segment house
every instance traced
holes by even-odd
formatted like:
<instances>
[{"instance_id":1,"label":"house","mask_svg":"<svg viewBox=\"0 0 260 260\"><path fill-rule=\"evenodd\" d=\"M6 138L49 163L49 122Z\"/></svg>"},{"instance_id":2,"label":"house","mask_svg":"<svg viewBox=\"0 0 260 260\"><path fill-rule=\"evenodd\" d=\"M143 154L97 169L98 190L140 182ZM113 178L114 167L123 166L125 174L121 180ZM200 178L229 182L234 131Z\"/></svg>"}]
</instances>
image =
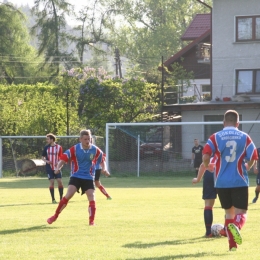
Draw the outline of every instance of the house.
<instances>
[{"instance_id":1,"label":"house","mask_svg":"<svg viewBox=\"0 0 260 260\"><path fill-rule=\"evenodd\" d=\"M204 94L211 94L210 79L211 72L210 59L210 46L211 48L210 39L211 35L210 14L197 14L194 18L189 26L182 36L181 39L184 41L189 41L191 42L177 53L164 62L164 66L166 66L169 71L173 71L171 65L176 62L182 66L187 72L193 72L194 80L191 81L191 87L184 86L180 91L180 96L197 96L200 102L200 97ZM166 98L167 100L167 93Z\"/></svg>"},{"instance_id":2,"label":"house","mask_svg":"<svg viewBox=\"0 0 260 260\"><path fill-rule=\"evenodd\" d=\"M199 124L199 122L216 121L222 121L224 112L229 109L234 109L238 111L241 121L249 121L260 120L260 17L259 0L250 0L246 1L240 0L233 1L219 0L213 0L212 17L212 47L210 60L212 65L211 83L212 81L211 100L207 102L200 102L184 104L164 104L163 111L172 111L182 116L182 122L197 122L197 124L188 127L182 126L182 146L183 156L189 158L190 156L190 149L194 138L199 138L202 143L206 141L210 134L222 128L222 125L207 125ZM164 63L165 66L169 66L170 62L180 62L179 57L191 57L188 52L193 50L194 46L200 42L205 42L201 35ZM259 133L256 129L260 124L245 124L240 127L245 132L249 133L256 145L260 147ZM195 76L195 80L200 79Z\"/></svg>"}]
</instances>

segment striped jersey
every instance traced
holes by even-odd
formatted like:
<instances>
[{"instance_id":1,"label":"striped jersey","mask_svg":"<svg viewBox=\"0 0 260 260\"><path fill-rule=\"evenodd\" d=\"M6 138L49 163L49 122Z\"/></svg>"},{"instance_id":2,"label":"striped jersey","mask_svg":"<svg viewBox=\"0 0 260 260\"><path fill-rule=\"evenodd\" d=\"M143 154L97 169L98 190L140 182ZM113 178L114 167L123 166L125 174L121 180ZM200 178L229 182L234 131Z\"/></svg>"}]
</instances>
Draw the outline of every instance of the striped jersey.
<instances>
[{"instance_id":1,"label":"striped jersey","mask_svg":"<svg viewBox=\"0 0 260 260\"><path fill-rule=\"evenodd\" d=\"M96 170L99 170L103 168L101 166L100 163L97 163L95 167ZM106 159L106 155L104 152L103 155L102 161L105 161Z\"/></svg>"},{"instance_id":2,"label":"striped jersey","mask_svg":"<svg viewBox=\"0 0 260 260\"><path fill-rule=\"evenodd\" d=\"M216 156L215 179L215 188L229 188L249 186L248 174L245 165L246 161L254 160L258 159L257 151L255 146L249 135L239 130L235 127L225 127L224 129L210 136L203 150L203 154L208 154L211 156Z\"/></svg>"},{"instance_id":3,"label":"striped jersey","mask_svg":"<svg viewBox=\"0 0 260 260\"><path fill-rule=\"evenodd\" d=\"M61 156L63 151L61 146L57 144L53 145L46 145L44 148L43 153L42 151L42 156L46 158L46 160L50 161L52 163L50 164L46 164L46 168L48 168L52 170L55 170L55 168Z\"/></svg>"},{"instance_id":4,"label":"striped jersey","mask_svg":"<svg viewBox=\"0 0 260 260\"><path fill-rule=\"evenodd\" d=\"M66 162L66 164L69 160L71 164L71 177L94 180L95 172L95 166L96 164L100 164L102 161L103 152L97 147L94 144L90 145L89 149L83 149L82 144L78 143L67 150L62 154L61 159L62 160Z\"/></svg>"}]
</instances>

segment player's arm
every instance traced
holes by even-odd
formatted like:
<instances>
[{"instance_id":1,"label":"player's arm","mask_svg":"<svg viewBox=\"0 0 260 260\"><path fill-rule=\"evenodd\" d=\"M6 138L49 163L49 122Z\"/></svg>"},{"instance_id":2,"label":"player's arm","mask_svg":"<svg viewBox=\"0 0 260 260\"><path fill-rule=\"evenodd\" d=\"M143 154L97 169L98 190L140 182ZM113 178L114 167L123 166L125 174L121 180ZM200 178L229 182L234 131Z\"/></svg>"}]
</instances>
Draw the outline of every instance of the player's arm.
<instances>
[{"instance_id":1,"label":"player's arm","mask_svg":"<svg viewBox=\"0 0 260 260\"><path fill-rule=\"evenodd\" d=\"M210 155L207 153L205 153L204 155L203 153L202 160L205 167L208 167L210 162Z\"/></svg>"},{"instance_id":2,"label":"player's arm","mask_svg":"<svg viewBox=\"0 0 260 260\"><path fill-rule=\"evenodd\" d=\"M258 174L258 169L257 164L258 166L258 161L256 161L256 162L253 166L253 170L254 174Z\"/></svg>"},{"instance_id":3,"label":"player's arm","mask_svg":"<svg viewBox=\"0 0 260 260\"><path fill-rule=\"evenodd\" d=\"M248 172L254 165L257 165L256 160L251 160L246 163L246 168Z\"/></svg>"},{"instance_id":4,"label":"player's arm","mask_svg":"<svg viewBox=\"0 0 260 260\"><path fill-rule=\"evenodd\" d=\"M60 160L58 163L54 172L56 174L58 174L63 166L66 162L64 160Z\"/></svg>"},{"instance_id":5,"label":"player's arm","mask_svg":"<svg viewBox=\"0 0 260 260\"><path fill-rule=\"evenodd\" d=\"M206 170L206 168L204 164L202 163L199 168L197 177L192 179L192 184L195 184L200 182Z\"/></svg>"},{"instance_id":6,"label":"player's arm","mask_svg":"<svg viewBox=\"0 0 260 260\"><path fill-rule=\"evenodd\" d=\"M42 160L47 164L51 164L51 162L47 160L45 156L42 156Z\"/></svg>"},{"instance_id":7,"label":"player's arm","mask_svg":"<svg viewBox=\"0 0 260 260\"><path fill-rule=\"evenodd\" d=\"M102 163L101 161L100 165L102 169L101 168L101 173L108 177L109 175L110 177L110 174L107 169L106 160L105 156L102 157Z\"/></svg>"}]
</instances>

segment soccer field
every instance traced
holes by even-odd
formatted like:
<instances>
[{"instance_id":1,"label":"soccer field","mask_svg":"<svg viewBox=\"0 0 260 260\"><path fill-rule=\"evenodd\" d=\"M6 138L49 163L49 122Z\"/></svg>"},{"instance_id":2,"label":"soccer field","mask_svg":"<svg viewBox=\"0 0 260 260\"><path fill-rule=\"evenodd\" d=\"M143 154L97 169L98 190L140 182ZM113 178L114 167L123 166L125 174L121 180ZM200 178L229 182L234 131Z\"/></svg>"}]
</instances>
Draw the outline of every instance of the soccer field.
<instances>
[{"instance_id":1,"label":"soccer field","mask_svg":"<svg viewBox=\"0 0 260 260\"><path fill-rule=\"evenodd\" d=\"M195 186L191 185L192 177L121 177L101 178L102 183L113 199L109 202L100 191L96 190L96 226L88 226L88 203L85 195L82 196L76 193L62 213L57 221L50 225L46 223L47 218L54 214L57 205L51 203L48 187L48 180L44 178L24 178L0 179L0 194L1 198L0 209L1 222L0 239L0 259L80 259L95 260L122 259L157 260L184 259L259 259L259 244L258 237L260 201L249 205L248 220L241 233L243 237L243 243L236 252L229 252L227 238L204 238L205 229L203 219L203 209L204 203L201 198L202 188L201 184ZM223 223L224 212L220 207L219 201L217 199L214 209L214 223ZM255 177L251 173L250 202L254 196ZM63 178L65 188L68 182L68 178Z\"/></svg>"}]
</instances>

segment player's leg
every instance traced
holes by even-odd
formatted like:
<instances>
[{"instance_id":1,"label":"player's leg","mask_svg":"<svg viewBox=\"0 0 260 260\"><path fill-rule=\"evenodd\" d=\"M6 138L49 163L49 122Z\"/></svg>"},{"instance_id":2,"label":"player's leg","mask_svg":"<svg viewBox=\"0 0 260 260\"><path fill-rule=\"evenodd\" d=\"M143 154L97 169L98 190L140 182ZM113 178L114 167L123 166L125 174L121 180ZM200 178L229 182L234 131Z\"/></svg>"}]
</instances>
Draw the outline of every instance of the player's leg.
<instances>
[{"instance_id":1,"label":"player's leg","mask_svg":"<svg viewBox=\"0 0 260 260\"><path fill-rule=\"evenodd\" d=\"M50 170L49 172L48 170L49 187L50 194L52 199L52 203L56 203L54 192L54 180L55 176L54 175L54 171Z\"/></svg>"},{"instance_id":2,"label":"player's leg","mask_svg":"<svg viewBox=\"0 0 260 260\"><path fill-rule=\"evenodd\" d=\"M85 193L87 196L89 203L88 212L89 210L89 225L95 225L94 221L95 219L96 206L95 201L95 189L94 184L92 180L84 180L82 183L81 190L82 188L82 193Z\"/></svg>"},{"instance_id":3,"label":"player's leg","mask_svg":"<svg viewBox=\"0 0 260 260\"><path fill-rule=\"evenodd\" d=\"M256 178L256 185L257 183L255 190L255 196L253 200L252 199L252 203L256 203L256 202L258 199L260 191L260 174L258 174Z\"/></svg>"},{"instance_id":4,"label":"player's leg","mask_svg":"<svg viewBox=\"0 0 260 260\"><path fill-rule=\"evenodd\" d=\"M79 189L80 185L80 183L78 179L76 178L70 178L70 180L67 191L66 195L63 197L59 203L58 207L56 209L55 214L51 217L47 219L47 221L50 225L51 224L56 220L63 209L67 206L68 202L73 196L78 189Z\"/></svg>"},{"instance_id":5,"label":"player's leg","mask_svg":"<svg viewBox=\"0 0 260 260\"><path fill-rule=\"evenodd\" d=\"M60 201L62 199L63 195L63 191L64 189L62 181L62 174L60 171L60 173L55 175L56 181L57 179L59 193L60 197Z\"/></svg>"},{"instance_id":6,"label":"player's leg","mask_svg":"<svg viewBox=\"0 0 260 260\"><path fill-rule=\"evenodd\" d=\"M237 244L242 244L242 238L240 232L240 231L245 224L246 222L247 217L248 201L248 187L238 187L240 188L235 188L231 189L232 191L232 198L234 209L235 214L233 223L228 224L228 228L232 234Z\"/></svg>"},{"instance_id":7,"label":"player's leg","mask_svg":"<svg viewBox=\"0 0 260 260\"><path fill-rule=\"evenodd\" d=\"M95 172L95 186L98 187L101 192L106 196L108 200L111 200L112 199L109 195L104 187L101 183L100 181L101 169L97 169Z\"/></svg>"},{"instance_id":8,"label":"player's leg","mask_svg":"<svg viewBox=\"0 0 260 260\"><path fill-rule=\"evenodd\" d=\"M225 230L227 235L229 246L229 250L236 250L237 246L237 244L234 239L232 234L228 228L229 224L233 223L234 221L235 211L233 206L232 203L231 189L225 188L227 189L219 189L218 187L217 191L220 202L222 207L225 211Z\"/></svg>"},{"instance_id":9,"label":"player's leg","mask_svg":"<svg viewBox=\"0 0 260 260\"><path fill-rule=\"evenodd\" d=\"M215 200L216 199L205 199L204 216L204 222L206 230L206 237L211 237L211 228L213 221L213 208Z\"/></svg>"},{"instance_id":10,"label":"player's leg","mask_svg":"<svg viewBox=\"0 0 260 260\"><path fill-rule=\"evenodd\" d=\"M206 232L206 237L211 237L211 228L213 221L213 208L217 195L216 190L214 187L214 174L211 172L207 170L206 172L205 170L203 181L203 198L205 202L204 213L204 221Z\"/></svg>"}]
</instances>

